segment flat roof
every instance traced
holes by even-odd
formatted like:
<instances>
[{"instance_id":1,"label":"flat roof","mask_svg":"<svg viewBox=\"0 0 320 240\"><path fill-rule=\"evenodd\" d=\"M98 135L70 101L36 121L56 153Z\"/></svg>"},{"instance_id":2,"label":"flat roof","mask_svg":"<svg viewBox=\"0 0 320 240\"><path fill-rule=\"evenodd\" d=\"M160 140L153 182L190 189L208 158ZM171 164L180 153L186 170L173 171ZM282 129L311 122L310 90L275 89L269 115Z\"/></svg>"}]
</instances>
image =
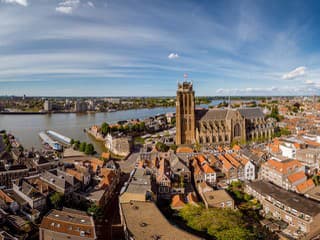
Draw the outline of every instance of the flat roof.
<instances>
[{"instance_id":1,"label":"flat roof","mask_svg":"<svg viewBox=\"0 0 320 240\"><path fill-rule=\"evenodd\" d=\"M203 195L205 199L209 205L214 204L212 205L217 204L222 202L231 201L233 200L228 193L224 190L215 190L213 191L209 191L203 192Z\"/></svg>"},{"instance_id":2,"label":"flat roof","mask_svg":"<svg viewBox=\"0 0 320 240\"><path fill-rule=\"evenodd\" d=\"M320 186L317 186L313 188L306 193L306 196L312 199L314 199L318 201L320 201Z\"/></svg>"},{"instance_id":3,"label":"flat roof","mask_svg":"<svg viewBox=\"0 0 320 240\"><path fill-rule=\"evenodd\" d=\"M251 182L246 184L256 191L265 196L270 196L280 202L300 212L307 214L311 216L314 216L320 213L320 207L319 203L292 192L283 189L268 182L262 181L254 181L256 182Z\"/></svg>"},{"instance_id":4,"label":"flat roof","mask_svg":"<svg viewBox=\"0 0 320 240\"><path fill-rule=\"evenodd\" d=\"M133 201L130 203L122 203L121 206L124 217L124 220L130 233L134 236L135 239L144 240L149 240L154 238L152 237L160 236L164 240L179 240L183 239L185 240L202 239L180 229L169 223L169 221L165 218L157 207L153 202L137 202Z\"/></svg>"}]
</instances>

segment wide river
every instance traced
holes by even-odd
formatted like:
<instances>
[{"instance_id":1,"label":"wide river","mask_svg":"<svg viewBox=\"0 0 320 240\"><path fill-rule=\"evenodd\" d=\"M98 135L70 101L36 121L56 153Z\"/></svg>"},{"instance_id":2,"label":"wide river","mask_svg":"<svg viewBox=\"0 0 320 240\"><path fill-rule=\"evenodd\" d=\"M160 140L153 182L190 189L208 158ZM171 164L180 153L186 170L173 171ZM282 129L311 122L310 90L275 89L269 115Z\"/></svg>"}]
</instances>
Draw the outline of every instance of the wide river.
<instances>
[{"instance_id":1,"label":"wide river","mask_svg":"<svg viewBox=\"0 0 320 240\"><path fill-rule=\"evenodd\" d=\"M81 141L93 142L98 152L102 150L101 144L94 142L95 141L82 130L95 124L100 124L103 122L114 123L121 120L136 119L143 119L160 114L171 112L175 112L175 107L161 108L129 110L106 113L78 114L70 113L66 113L30 115L25 114L17 115L10 115L0 114L0 130L4 129L15 135L17 139L21 142L24 147L29 148L33 147L37 149L41 148L41 141L38 135L39 132L45 130L53 130L71 138L78 139ZM220 100L216 100L208 105L216 105L220 103ZM207 105L201 105L201 107L207 107Z\"/></svg>"}]
</instances>

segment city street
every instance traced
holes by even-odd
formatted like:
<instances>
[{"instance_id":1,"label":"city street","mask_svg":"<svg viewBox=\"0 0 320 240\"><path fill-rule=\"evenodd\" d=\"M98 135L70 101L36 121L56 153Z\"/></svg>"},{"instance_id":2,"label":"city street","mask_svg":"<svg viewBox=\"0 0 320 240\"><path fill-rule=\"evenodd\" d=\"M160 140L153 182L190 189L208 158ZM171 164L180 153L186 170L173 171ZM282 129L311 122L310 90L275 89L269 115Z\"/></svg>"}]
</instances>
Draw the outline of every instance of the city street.
<instances>
[{"instance_id":1,"label":"city street","mask_svg":"<svg viewBox=\"0 0 320 240\"><path fill-rule=\"evenodd\" d=\"M134 168L138 158L140 150L136 150L132 153L131 153L127 159L123 161L120 161L118 162L120 166L122 172L126 173L130 173Z\"/></svg>"}]
</instances>

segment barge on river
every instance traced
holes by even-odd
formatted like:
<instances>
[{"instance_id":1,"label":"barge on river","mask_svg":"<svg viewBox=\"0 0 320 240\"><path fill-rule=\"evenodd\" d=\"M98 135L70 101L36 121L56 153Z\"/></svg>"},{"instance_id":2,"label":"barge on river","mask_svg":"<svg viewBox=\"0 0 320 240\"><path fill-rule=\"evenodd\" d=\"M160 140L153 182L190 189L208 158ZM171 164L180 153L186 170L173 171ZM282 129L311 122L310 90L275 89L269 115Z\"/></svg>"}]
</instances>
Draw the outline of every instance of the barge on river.
<instances>
[{"instance_id":1,"label":"barge on river","mask_svg":"<svg viewBox=\"0 0 320 240\"><path fill-rule=\"evenodd\" d=\"M39 137L42 139L43 143L47 145L51 148L56 151L62 151L62 145L57 142L53 140L43 131L39 133Z\"/></svg>"},{"instance_id":2,"label":"barge on river","mask_svg":"<svg viewBox=\"0 0 320 240\"><path fill-rule=\"evenodd\" d=\"M51 136L58 141L64 144L68 144L67 145L71 144L71 140L70 138L63 135L54 131L50 130L47 131L48 135L50 135Z\"/></svg>"}]
</instances>

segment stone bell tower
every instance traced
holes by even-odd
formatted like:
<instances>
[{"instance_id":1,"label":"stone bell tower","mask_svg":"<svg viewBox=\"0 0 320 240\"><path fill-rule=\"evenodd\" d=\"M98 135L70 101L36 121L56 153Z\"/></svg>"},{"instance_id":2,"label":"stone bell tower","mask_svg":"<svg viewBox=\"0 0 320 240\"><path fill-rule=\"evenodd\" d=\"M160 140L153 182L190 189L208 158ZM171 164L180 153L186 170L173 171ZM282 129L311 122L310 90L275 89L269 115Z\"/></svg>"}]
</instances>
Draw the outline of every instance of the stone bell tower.
<instances>
[{"instance_id":1,"label":"stone bell tower","mask_svg":"<svg viewBox=\"0 0 320 240\"><path fill-rule=\"evenodd\" d=\"M195 100L192 82L185 81L182 83L178 83L178 87L176 99L176 145L183 144L195 144Z\"/></svg>"}]
</instances>

